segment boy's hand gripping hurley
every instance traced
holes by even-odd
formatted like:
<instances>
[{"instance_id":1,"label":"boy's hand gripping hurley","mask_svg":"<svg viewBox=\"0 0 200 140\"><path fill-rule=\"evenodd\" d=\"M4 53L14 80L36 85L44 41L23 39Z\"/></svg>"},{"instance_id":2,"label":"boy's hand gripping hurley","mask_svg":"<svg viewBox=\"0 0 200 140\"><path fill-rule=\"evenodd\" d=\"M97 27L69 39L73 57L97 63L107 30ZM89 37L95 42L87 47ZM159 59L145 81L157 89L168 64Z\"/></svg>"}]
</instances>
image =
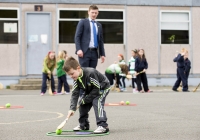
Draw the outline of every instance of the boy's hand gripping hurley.
<instances>
[{"instance_id":1,"label":"boy's hand gripping hurley","mask_svg":"<svg viewBox=\"0 0 200 140\"><path fill-rule=\"evenodd\" d=\"M67 122L71 116L71 115L67 117L57 128L58 129L62 129ZM83 94L80 100L79 99L79 104L76 109L75 112L77 111L77 108L78 110L81 104L81 102L85 94L83 92Z\"/></svg>"},{"instance_id":2,"label":"boy's hand gripping hurley","mask_svg":"<svg viewBox=\"0 0 200 140\"><path fill-rule=\"evenodd\" d=\"M71 116L67 117L57 128L58 129L62 129L67 122ZM76 110L75 111L80 107L80 106L81 105L77 106Z\"/></svg>"}]
</instances>

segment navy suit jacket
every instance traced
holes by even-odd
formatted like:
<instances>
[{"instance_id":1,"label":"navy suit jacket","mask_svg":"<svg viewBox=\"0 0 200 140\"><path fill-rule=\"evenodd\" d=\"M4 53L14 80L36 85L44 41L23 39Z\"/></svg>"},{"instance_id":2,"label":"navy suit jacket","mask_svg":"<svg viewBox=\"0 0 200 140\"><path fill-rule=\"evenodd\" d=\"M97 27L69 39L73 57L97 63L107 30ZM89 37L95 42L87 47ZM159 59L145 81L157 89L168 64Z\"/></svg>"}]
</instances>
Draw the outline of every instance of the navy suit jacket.
<instances>
[{"instance_id":1,"label":"navy suit jacket","mask_svg":"<svg viewBox=\"0 0 200 140\"><path fill-rule=\"evenodd\" d=\"M75 52L76 54L78 50L82 50L84 54L87 50L88 50L91 36L91 33L90 22L88 18L84 19L81 19L78 24L76 29L75 38L76 52ZM98 22L96 22L98 30L98 50L97 48L98 54L99 59L100 57L101 56L105 56L104 44L103 37L102 25Z\"/></svg>"}]
</instances>

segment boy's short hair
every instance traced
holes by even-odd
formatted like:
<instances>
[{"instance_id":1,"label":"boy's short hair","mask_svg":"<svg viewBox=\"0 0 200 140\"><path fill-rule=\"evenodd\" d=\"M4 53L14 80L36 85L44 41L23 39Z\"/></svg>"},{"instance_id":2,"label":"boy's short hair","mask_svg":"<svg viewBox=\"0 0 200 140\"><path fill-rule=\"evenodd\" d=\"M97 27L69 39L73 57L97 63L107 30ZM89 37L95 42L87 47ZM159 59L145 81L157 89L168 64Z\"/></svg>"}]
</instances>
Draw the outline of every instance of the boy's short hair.
<instances>
[{"instance_id":1,"label":"boy's short hair","mask_svg":"<svg viewBox=\"0 0 200 140\"><path fill-rule=\"evenodd\" d=\"M73 69L76 70L79 65L80 67L80 65L76 59L72 57L68 57L65 62L63 68L63 70L67 72L71 70L69 69Z\"/></svg>"},{"instance_id":2,"label":"boy's short hair","mask_svg":"<svg viewBox=\"0 0 200 140\"><path fill-rule=\"evenodd\" d=\"M98 7L95 5L90 5L89 10L89 11L92 10L98 10Z\"/></svg>"}]
</instances>

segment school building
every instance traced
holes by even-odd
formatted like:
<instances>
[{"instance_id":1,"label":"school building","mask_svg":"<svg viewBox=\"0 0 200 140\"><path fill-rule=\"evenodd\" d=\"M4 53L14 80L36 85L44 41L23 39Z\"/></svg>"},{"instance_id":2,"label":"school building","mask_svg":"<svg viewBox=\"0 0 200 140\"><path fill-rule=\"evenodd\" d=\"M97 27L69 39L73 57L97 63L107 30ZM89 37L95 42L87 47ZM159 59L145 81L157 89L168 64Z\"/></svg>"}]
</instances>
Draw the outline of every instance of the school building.
<instances>
[{"instance_id":1,"label":"school building","mask_svg":"<svg viewBox=\"0 0 200 140\"><path fill-rule=\"evenodd\" d=\"M78 21L83 18L87 18L87 11L90 4L96 4L99 8L99 14L96 20L101 23L103 27L104 43L106 55L105 63L101 64L100 60L97 68L102 74L109 65L118 60L117 56L120 53L124 55L127 63L131 56L131 50L138 48L144 48L149 66L147 72L149 85L173 85L176 78L176 65L173 61L176 51L180 51L183 47L189 49L189 56L192 66L189 81L189 85L197 85L200 81L200 65L199 61L200 57L200 1L196 0L144 0L119 0L107 1L103 0L99 1L83 0L0 0L0 82L5 86L10 84L17 83L19 79L26 78L41 78L43 60L49 50L53 50L57 53L61 50L66 50L69 56L74 56L76 59L75 50L74 35ZM175 39L169 38L175 36Z\"/></svg>"}]
</instances>

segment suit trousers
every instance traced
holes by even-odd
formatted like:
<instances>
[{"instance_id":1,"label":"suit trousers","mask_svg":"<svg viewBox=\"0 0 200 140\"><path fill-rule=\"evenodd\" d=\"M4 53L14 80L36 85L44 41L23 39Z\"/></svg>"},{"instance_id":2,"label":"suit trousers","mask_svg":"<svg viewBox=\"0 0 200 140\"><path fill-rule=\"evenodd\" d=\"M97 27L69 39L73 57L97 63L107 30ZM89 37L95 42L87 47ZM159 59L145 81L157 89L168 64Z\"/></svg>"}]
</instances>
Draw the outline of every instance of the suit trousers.
<instances>
[{"instance_id":1,"label":"suit trousers","mask_svg":"<svg viewBox=\"0 0 200 140\"><path fill-rule=\"evenodd\" d=\"M79 62L82 68L83 67L91 67L96 69L97 64L98 60L98 54L97 49L93 48L93 49L88 48L88 51L87 49L86 53L83 54L83 57L79 57Z\"/></svg>"}]
</instances>

